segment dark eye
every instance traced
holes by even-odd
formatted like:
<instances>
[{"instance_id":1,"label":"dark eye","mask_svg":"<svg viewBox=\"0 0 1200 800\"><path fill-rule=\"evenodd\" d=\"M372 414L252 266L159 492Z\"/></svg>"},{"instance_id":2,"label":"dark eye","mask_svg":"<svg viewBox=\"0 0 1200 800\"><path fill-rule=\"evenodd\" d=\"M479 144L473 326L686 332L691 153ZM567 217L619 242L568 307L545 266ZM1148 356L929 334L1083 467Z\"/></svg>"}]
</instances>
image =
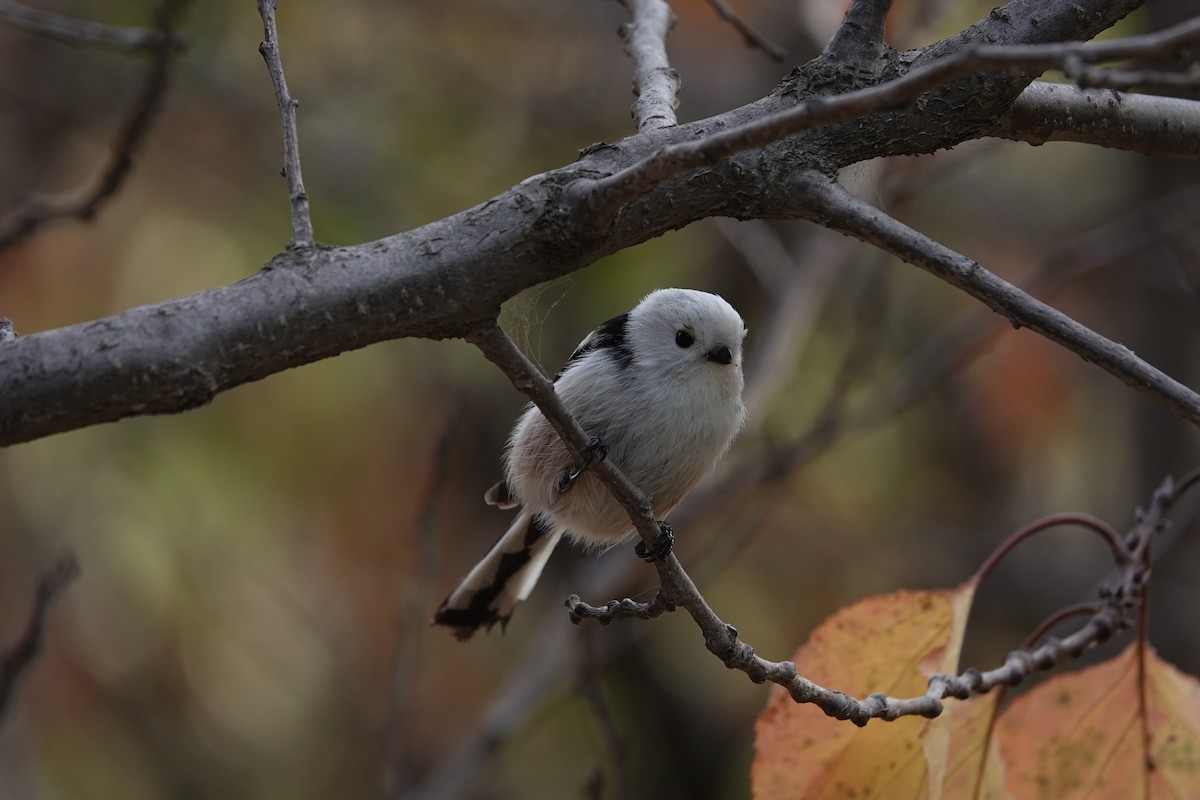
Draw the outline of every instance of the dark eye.
<instances>
[{"instance_id":1,"label":"dark eye","mask_svg":"<svg viewBox=\"0 0 1200 800\"><path fill-rule=\"evenodd\" d=\"M689 348L695 341L694 336L691 332L685 329L679 329L675 336L675 341L678 346L682 348Z\"/></svg>"}]
</instances>

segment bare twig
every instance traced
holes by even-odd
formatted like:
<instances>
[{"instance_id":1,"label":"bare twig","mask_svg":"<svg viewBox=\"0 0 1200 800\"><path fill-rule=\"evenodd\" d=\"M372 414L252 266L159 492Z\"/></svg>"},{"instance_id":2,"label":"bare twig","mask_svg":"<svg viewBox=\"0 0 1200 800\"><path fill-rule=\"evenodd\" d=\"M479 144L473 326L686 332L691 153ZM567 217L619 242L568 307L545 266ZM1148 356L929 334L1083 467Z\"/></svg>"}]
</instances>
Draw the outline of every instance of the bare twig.
<instances>
[{"instance_id":1,"label":"bare twig","mask_svg":"<svg viewBox=\"0 0 1200 800\"><path fill-rule=\"evenodd\" d=\"M494 319L465 337L507 375L517 389L525 393L544 415L561 438L568 451L579 465L590 464L589 469L609 487L618 501L628 511L646 546L652 546L659 534L658 524L653 515L651 502L639 488L633 485L610 459L602 459L593 463L587 454L589 450L589 436L567 410L554 390L552 382L525 356Z\"/></svg>"},{"instance_id":2,"label":"bare twig","mask_svg":"<svg viewBox=\"0 0 1200 800\"><path fill-rule=\"evenodd\" d=\"M708 649L729 667L743 670L757 683L767 679L784 682L788 667L767 662L755 655L752 647L739 640L736 629L722 621L708 605L672 552L654 562L660 577L659 597L653 602L656 614L672 606L685 608L701 630ZM535 368L494 321L467 337L486 357L504 371L514 385L531 399L559 434L571 455L581 464L586 462L587 435L565 408L549 380ZM639 489L633 486L609 459L591 464L591 469L610 489L627 512L646 545L651 547L660 532L649 502ZM840 693L830 692L798 676L793 664L785 679L794 686L792 691L819 705L832 715L841 715L848 706ZM592 606L572 610L572 616L587 617ZM631 603L619 604L616 608L627 607L639 612L641 604Z\"/></svg>"},{"instance_id":3,"label":"bare twig","mask_svg":"<svg viewBox=\"0 0 1200 800\"><path fill-rule=\"evenodd\" d=\"M1118 579L1099 587L1100 602L1086 623L1065 638L1052 637L1038 647L1010 652L1001 666L985 672L971 667L959 675L936 675L929 679L927 691L922 696L899 699L876 693L862 700L820 686L799 675L792 661L770 662L756 655L750 646L738 640L736 630L730 626L710 639L710 631L705 631L707 645L728 667L743 670L755 682L769 681L782 686L797 703L814 703L829 716L849 720L861 726L874 718L893 720L903 716L935 717L941 714L945 698L965 699L973 694L983 694L1002 686L1015 686L1034 671L1049 670L1065 657L1077 657L1088 649L1108 640L1115 632L1130 626L1129 613L1141 603L1149 575L1147 564L1154 539L1166 524L1165 515L1179 497L1199 481L1200 469L1176 485L1169 477L1153 495L1148 511L1140 512L1137 524L1121 541L1114 553L1119 569ZM638 615L630 603L627 613L623 603L604 617L585 612L595 607L585 606L584 616L609 621ZM690 598L679 602L699 621L712 613L701 597L702 609L693 609ZM1072 517L1069 521L1085 525L1109 538L1108 526L1091 524L1090 518Z\"/></svg>"},{"instance_id":4,"label":"bare twig","mask_svg":"<svg viewBox=\"0 0 1200 800\"><path fill-rule=\"evenodd\" d=\"M1070 76L1091 63L1121 59L1158 57L1200 40L1200 17L1154 34L1101 42L1070 42L1040 45L992 45L970 46L927 64L917 60L915 68L890 81L837 95L809 97L790 109L695 140L666 146L640 161L601 179L582 179L570 188L578 213L587 216L597 228L609 220L622 205L664 181L689 170L723 160L731 155L766 145L802 131L908 105L925 92L977 72L1001 72L1024 76L1059 68Z\"/></svg>"},{"instance_id":5,"label":"bare twig","mask_svg":"<svg viewBox=\"0 0 1200 800\"><path fill-rule=\"evenodd\" d=\"M929 338L923 346L879 381L868 397L856 403L846 403L846 389L857 375L859 343L852 345L831 391L805 432L792 439L772 444L765 452L740 464L707 487L705 492L693 492L672 514L672 520L684 524L729 504L732 499L756 488L767 488L789 478L850 433L876 425L910 407L936 385L983 353L989 342L1007 326L991 310L978 305ZM1078 275L1107 267L1164 237L1174 237L1195 229L1200 211L1200 194L1195 187L1189 187L1066 242L1045 254L1038 276L1025 290L1031 294L1050 293ZM723 534L722 551L734 553L742 543ZM751 259L753 248L745 248L742 254ZM751 393L751 380L747 381L747 398ZM775 255L786 263L786 253Z\"/></svg>"},{"instance_id":6,"label":"bare twig","mask_svg":"<svg viewBox=\"0 0 1200 800\"><path fill-rule=\"evenodd\" d=\"M292 237L288 249L302 249L313 245L313 232L308 199L302 179L296 119L296 109L300 103L289 94L280 55L278 36L275 17L277 0L258 0L257 6L264 25L264 39L259 46L259 51L267 66L274 88L280 113L284 153L283 166L281 172L287 182L291 212Z\"/></svg>"},{"instance_id":7,"label":"bare twig","mask_svg":"<svg viewBox=\"0 0 1200 800\"><path fill-rule=\"evenodd\" d=\"M585 619L594 619L602 625L606 625L616 620L635 618L646 620L655 618L665 613L676 610L675 604L660 591L650 602L635 601L630 598L610 601L603 607L592 606L583 602L578 595L572 594L567 598L566 603L571 621L577 624Z\"/></svg>"},{"instance_id":8,"label":"bare twig","mask_svg":"<svg viewBox=\"0 0 1200 800\"><path fill-rule=\"evenodd\" d=\"M633 20L619 27L619 32L625 44L625 50L634 63L634 92L638 99L629 108L639 133L674 126L677 122L675 111L681 82L678 73L670 66L666 53L666 38L676 18L665 0L622 0Z\"/></svg>"},{"instance_id":9,"label":"bare twig","mask_svg":"<svg viewBox=\"0 0 1200 800\"><path fill-rule=\"evenodd\" d=\"M2 722L11 703L17 682L34 661L39 653L44 639L48 614L52 605L68 585L79 573L79 565L73 556L65 556L57 562L39 578L34 595L34 604L23 633L13 646L0 654L0 722Z\"/></svg>"},{"instance_id":10,"label":"bare twig","mask_svg":"<svg viewBox=\"0 0 1200 800\"><path fill-rule=\"evenodd\" d=\"M1023 288L1029 295L1044 296L1052 294L1068 281L1086 273L1111 266L1137 251L1165 238L1169 241L1196 228L1200 221L1200 187L1186 187L1064 243L1046 253L1036 278ZM927 340L921 348L882 381L883 387L872 400L859 408L850 424L857 427L887 418L911 404L951 371L960 368L982 351L990 339L1008 326L989 309L977 306Z\"/></svg>"},{"instance_id":11,"label":"bare twig","mask_svg":"<svg viewBox=\"0 0 1200 800\"><path fill-rule=\"evenodd\" d=\"M86 221L93 218L105 202L118 192L131 172L136 152L144 141L168 88L171 64L179 46L179 38L174 29L175 23L190 0L165 0L155 10L156 32L155 44L147 47L153 55L144 82L120 130L109 161L96 185L86 192L63 195L34 195L16 203L12 209L0 218L0 249L11 246L23 239L45 223L58 219L73 218Z\"/></svg>"},{"instance_id":12,"label":"bare twig","mask_svg":"<svg viewBox=\"0 0 1200 800\"><path fill-rule=\"evenodd\" d=\"M1034 670L1048 669L1065 655L1077 655L1087 648L1105 640L1126 623L1125 612L1136 604L1146 574L1141 565L1145 545L1134 541L1141 526L1126 539L1122 558L1130 552L1130 561L1123 561L1125 583L1101 596L1105 606L1080 629L1064 639L1054 639L1032 651L1010 652L1003 666L985 673L972 669L959 676L934 676L924 696L900 700L875 694L863 701L818 685L798 674L793 661L772 662L758 656L750 645L740 640L736 629L719 618L700 593L673 553L655 562L661 580L658 596L649 604L621 600L602 608L586 605L573 596L569 602L572 620L591 618L606 621L630 617L654 616L675 606L687 610L704 636L706 647L729 668L743 671L756 683L769 681L783 686L797 702L814 703L828 715L863 725L872 718L894 719L904 715L938 716L945 697L965 698L972 693L983 693L999 685L1012 685ZM535 368L493 320L467 338L508 376L516 388L526 393L556 430L578 463L584 463L588 437L567 411L548 380ZM591 467L627 511L644 542L650 546L659 533L647 498L607 459ZM1167 504L1157 493L1154 508L1165 508ZM1158 532L1159 517L1151 523L1152 532ZM1136 572L1128 565L1138 563Z\"/></svg>"},{"instance_id":13,"label":"bare twig","mask_svg":"<svg viewBox=\"0 0 1200 800\"><path fill-rule=\"evenodd\" d=\"M776 44L752 26L745 20L724 0L708 0L709 3L720 16L732 25L743 37L747 45L761 50L775 61L782 62L787 54L784 48Z\"/></svg>"},{"instance_id":14,"label":"bare twig","mask_svg":"<svg viewBox=\"0 0 1200 800\"><path fill-rule=\"evenodd\" d=\"M164 43L181 50L187 43L186 38L178 31L161 29L149 30L138 27L121 27L28 7L12 0L0 0L0 22L23 31L75 46L101 47L121 51L147 51L156 52Z\"/></svg>"},{"instance_id":15,"label":"bare twig","mask_svg":"<svg viewBox=\"0 0 1200 800\"><path fill-rule=\"evenodd\" d=\"M813 204L814 212L823 215L823 224L880 247L958 287L1008 319L1016 326L1029 328L1104 369L1127 384L1195 425L1200 426L1200 395L1139 358L1127 348L1115 343L1029 295L985 269L980 265L913 230L853 196L836 184L819 175L807 174L799 179L798 189Z\"/></svg>"}]
</instances>

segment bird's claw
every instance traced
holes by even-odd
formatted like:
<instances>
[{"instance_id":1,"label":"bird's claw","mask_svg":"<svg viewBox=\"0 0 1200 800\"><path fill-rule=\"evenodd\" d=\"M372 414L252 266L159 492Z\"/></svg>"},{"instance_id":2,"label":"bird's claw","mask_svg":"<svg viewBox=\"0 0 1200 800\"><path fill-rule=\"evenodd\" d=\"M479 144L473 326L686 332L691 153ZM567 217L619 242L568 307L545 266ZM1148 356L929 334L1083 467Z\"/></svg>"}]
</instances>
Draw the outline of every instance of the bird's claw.
<instances>
[{"instance_id":1,"label":"bird's claw","mask_svg":"<svg viewBox=\"0 0 1200 800\"><path fill-rule=\"evenodd\" d=\"M636 544L634 549L637 556L648 563L664 560L672 551L674 543L674 535L671 526L662 521L657 521L659 533L650 548L646 547L645 543L640 541Z\"/></svg>"},{"instance_id":2,"label":"bird's claw","mask_svg":"<svg viewBox=\"0 0 1200 800\"><path fill-rule=\"evenodd\" d=\"M569 490L580 477L592 466L606 457L608 452L608 447L597 437L593 436L589 440L585 461L582 465L574 466L560 477L557 488L560 494Z\"/></svg>"}]
</instances>

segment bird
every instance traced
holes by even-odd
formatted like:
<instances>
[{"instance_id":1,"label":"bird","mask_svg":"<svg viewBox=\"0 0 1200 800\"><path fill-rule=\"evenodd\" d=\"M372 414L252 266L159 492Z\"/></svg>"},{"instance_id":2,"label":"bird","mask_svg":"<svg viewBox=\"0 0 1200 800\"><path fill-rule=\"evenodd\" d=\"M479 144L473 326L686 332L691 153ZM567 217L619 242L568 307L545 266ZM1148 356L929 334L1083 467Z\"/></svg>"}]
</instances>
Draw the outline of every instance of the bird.
<instances>
[{"instance_id":1,"label":"bird","mask_svg":"<svg viewBox=\"0 0 1200 800\"><path fill-rule=\"evenodd\" d=\"M580 342L556 377L553 384L564 405L591 438L591 457L610 459L653 503L656 515L663 519L713 467L746 424L742 354L746 327L740 314L720 295L692 289L666 288L650 292L633 309L601 324ZM506 628L515 607L528 597L556 545L564 536L587 549L603 550L638 535L628 514L588 465L578 465L541 411L530 403L516 421L505 450L504 478L485 493L485 502L503 509L520 509L510 526L436 610L432 624L449 627L458 639L467 640L480 629ZM666 525L664 540L656 543L657 553L648 553L639 541L638 554L649 561L666 555L673 540Z\"/></svg>"}]
</instances>

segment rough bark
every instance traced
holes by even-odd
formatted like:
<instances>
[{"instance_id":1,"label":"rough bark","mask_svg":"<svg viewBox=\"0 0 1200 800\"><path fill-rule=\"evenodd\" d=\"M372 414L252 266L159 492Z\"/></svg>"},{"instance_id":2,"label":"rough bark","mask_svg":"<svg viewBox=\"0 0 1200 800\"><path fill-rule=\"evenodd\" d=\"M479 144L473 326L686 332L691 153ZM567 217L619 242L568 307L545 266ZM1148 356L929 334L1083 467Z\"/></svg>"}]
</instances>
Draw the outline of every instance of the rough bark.
<instances>
[{"instance_id":1,"label":"rough bark","mask_svg":"<svg viewBox=\"0 0 1200 800\"><path fill-rule=\"evenodd\" d=\"M813 170L831 174L838 167L881 155L926 153L986 134L1035 76L1000 73L972 75L926 93L906 107L806 131L662 181L620 205L611 216L590 217L569 186L613 174L672 144L693 140L794 106L801 99L875 85L975 43L1016 44L1090 39L1138 6L1138 2L1016 0L957 35L915 53L885 52L870 63L848 65L822 56L794 70L768 97L709 119L631 136L613 144L591 148L573 164L532 177L480 205L408 232L351 247L298 247L279 254L256 273L237 283L0 344L0 446L135 415L177 412L205 404L220 392L280 371L383 340L405 337L461 337L496 315L502 302L526 288L588 265L603 256L709 216L806 218L813 215L791 195L796 175Z\"/></svg>"}]
</instances>

